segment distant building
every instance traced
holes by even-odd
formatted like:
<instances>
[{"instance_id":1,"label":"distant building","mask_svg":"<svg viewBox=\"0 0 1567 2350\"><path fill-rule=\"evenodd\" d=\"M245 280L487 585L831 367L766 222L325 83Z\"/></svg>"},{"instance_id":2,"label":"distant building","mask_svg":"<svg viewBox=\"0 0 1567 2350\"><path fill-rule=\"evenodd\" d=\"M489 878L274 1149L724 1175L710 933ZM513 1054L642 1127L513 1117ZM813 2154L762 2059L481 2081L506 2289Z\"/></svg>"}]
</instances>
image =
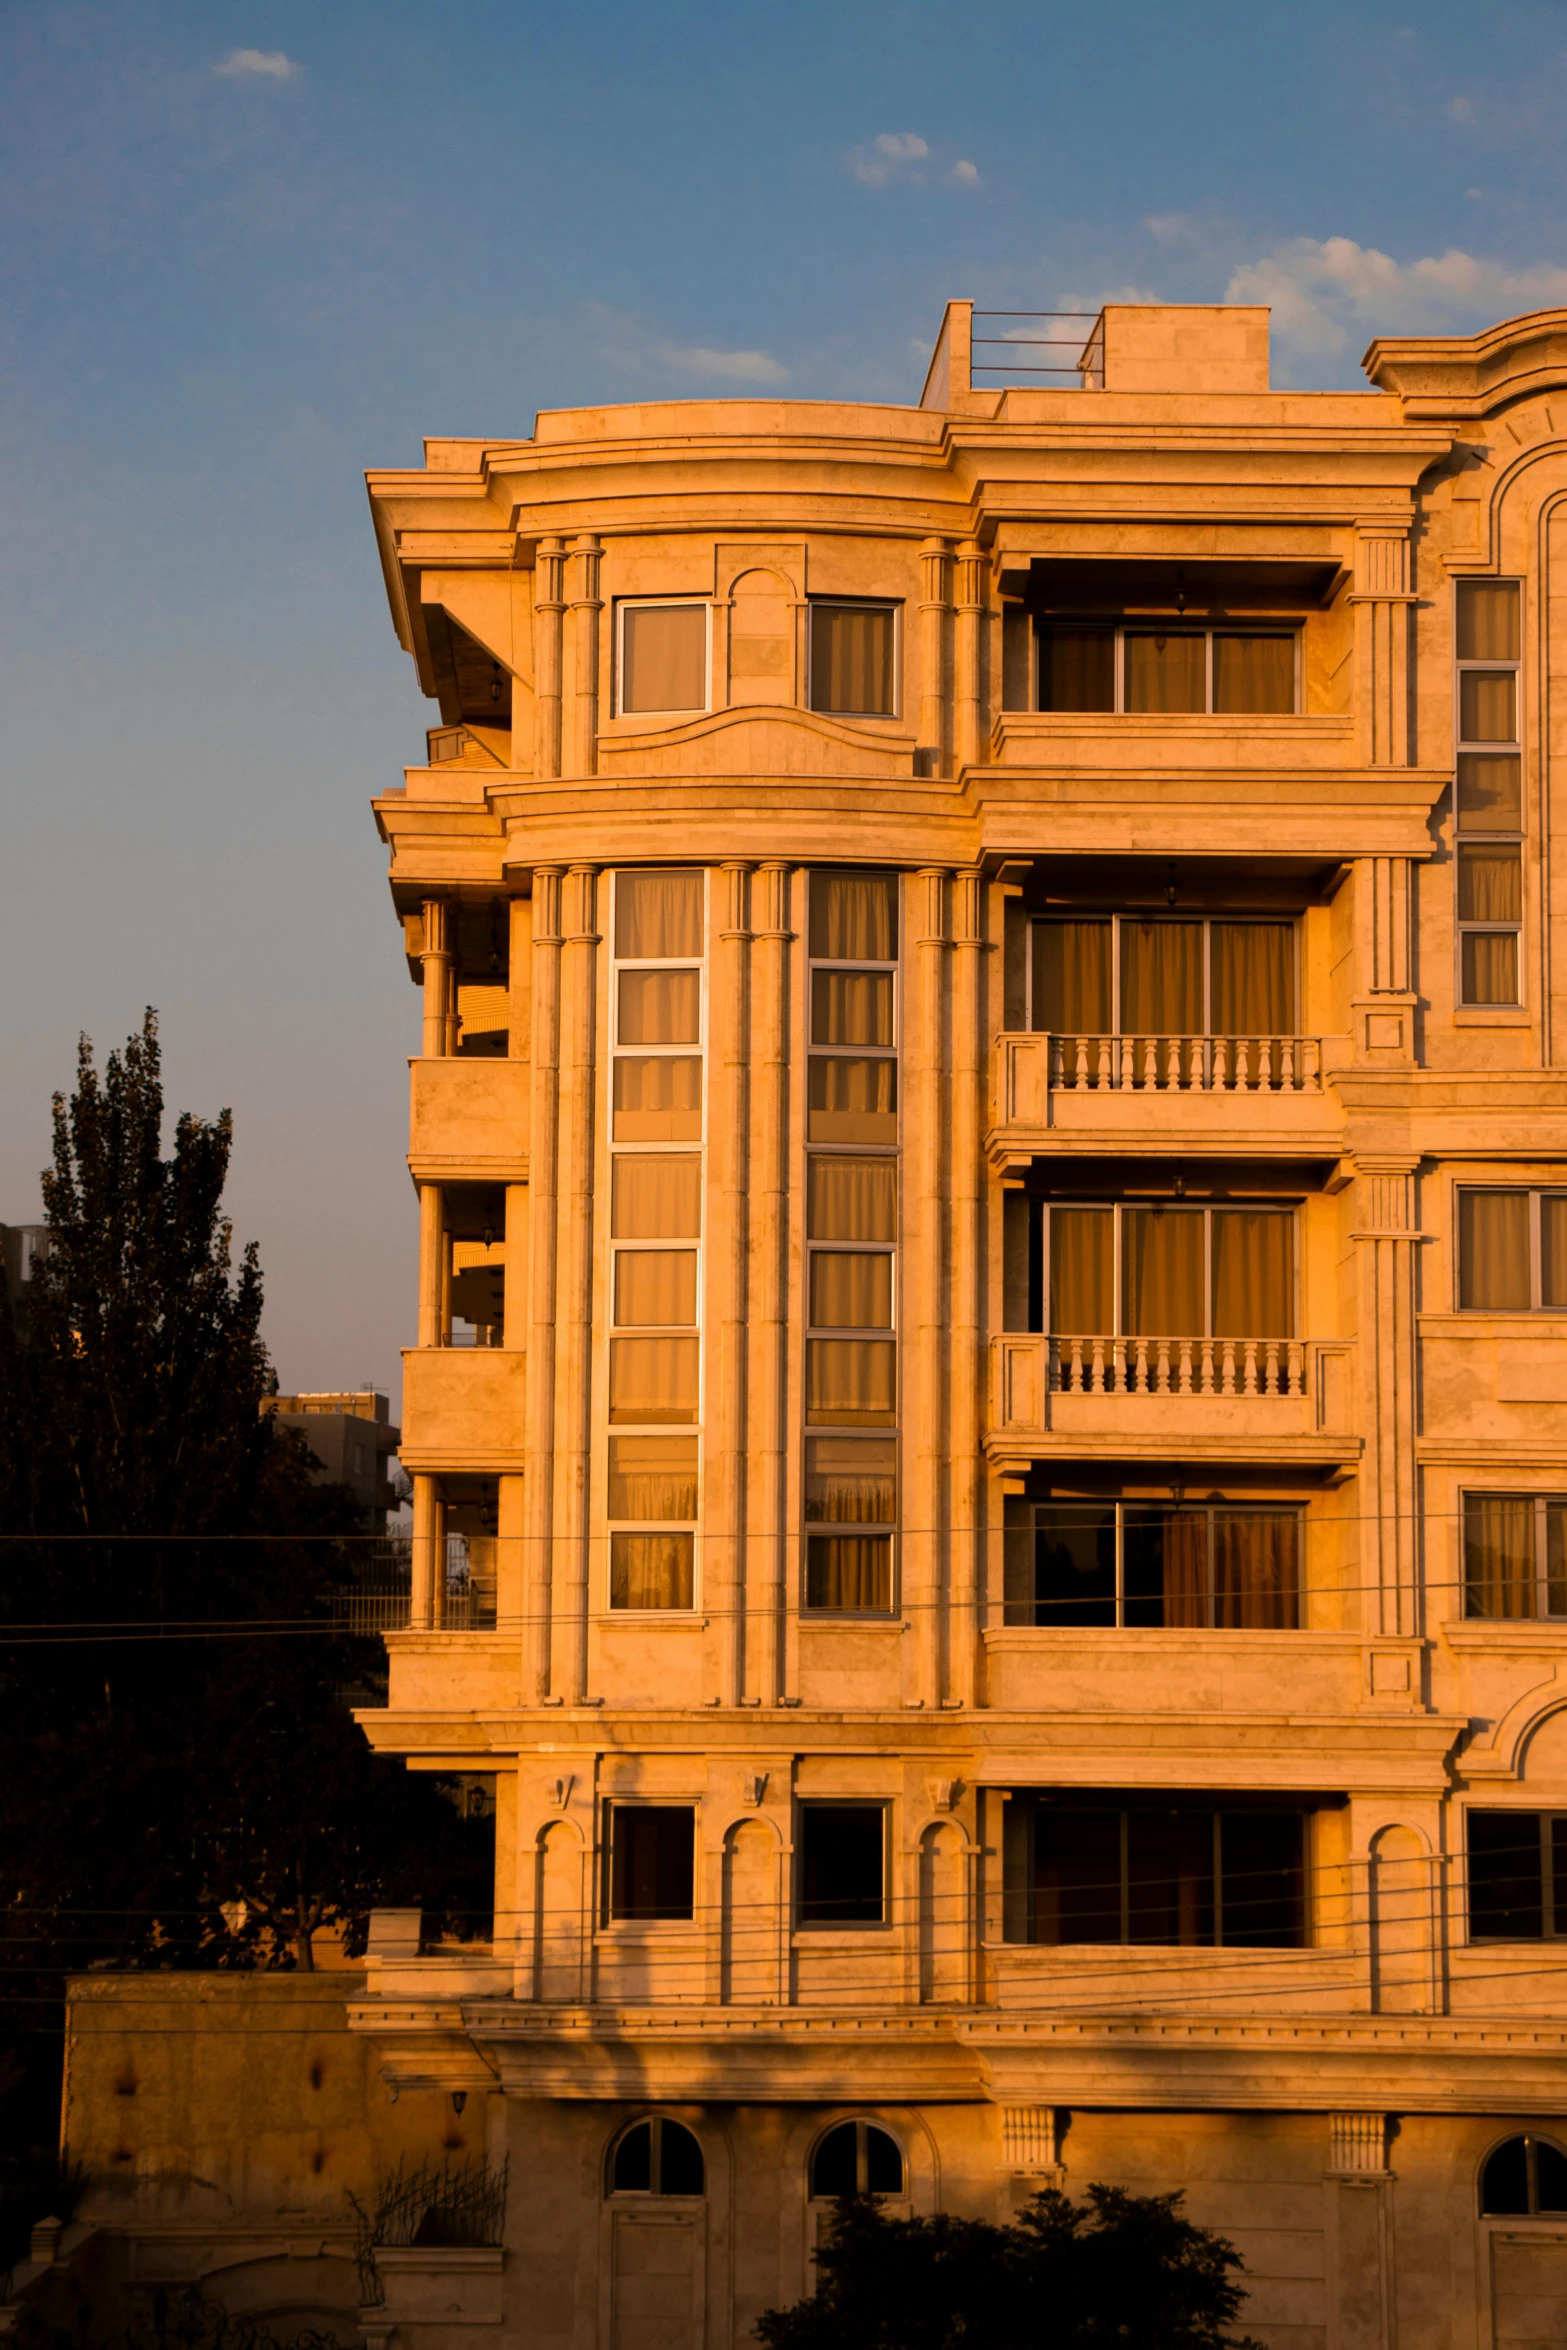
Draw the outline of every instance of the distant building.
<instances>
[{"instance_id":1,"label":"distant building","mask_svg":"<svg viewBox=\"0 0 1567 2350\"><path fill-rule=\"evenodd\" d=\"M390 1423L388 1399L377 1391L361 1390L281 1395L266 1400L264 1407L301 1435L319 1467L320 1477L346 1486L364 1510L374 1515L376 1532L384 1532L387 1512L397 1500L390 1473L400 1440L400 1429Z\"/></svg>"},{"instance_id":2,"label":"distant building","mask_svg":"<svg viewBox=\"0 0 1567 2350\"><path fill-rule=\"evenodd\" d=\"M3 1271L6 1289L19 1329L24 1325L26 1310L25 1289L49 1250L49 1228L43 1224L0 1225L0 1267Z\"/></svg>"}]
</instances>

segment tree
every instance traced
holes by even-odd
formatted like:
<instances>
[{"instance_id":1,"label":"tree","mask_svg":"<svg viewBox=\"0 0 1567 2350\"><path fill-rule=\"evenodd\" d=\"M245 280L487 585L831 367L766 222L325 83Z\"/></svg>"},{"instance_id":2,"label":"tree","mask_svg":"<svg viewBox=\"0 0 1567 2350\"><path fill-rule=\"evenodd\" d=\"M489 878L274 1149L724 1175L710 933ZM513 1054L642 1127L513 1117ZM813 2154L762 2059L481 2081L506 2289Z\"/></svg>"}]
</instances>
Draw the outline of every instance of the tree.
<instances>
[{"instance_id":1,"label":"tree","mask_svg":"<svg viewBox=\"0 0 1567 2350\"><path fill-rule=\"evenodd\" d=\"M814 2294L790 2309L766 2311L755 2330L767 2350L1102 2350L1261 2350L1248 2338L1233 2342L1224 2332L1246 2297L1232 2275L1244 2265L1228 2241L1180 2217L1181 2196L1142 2197L1096 2183L1082 2205L1051 2189L1036 2196L1011 2226L954 2217L895 2219L867 2197L838 2203L830 2236L816 2256L821 2279Z\"/></svg>"}]
</instances>

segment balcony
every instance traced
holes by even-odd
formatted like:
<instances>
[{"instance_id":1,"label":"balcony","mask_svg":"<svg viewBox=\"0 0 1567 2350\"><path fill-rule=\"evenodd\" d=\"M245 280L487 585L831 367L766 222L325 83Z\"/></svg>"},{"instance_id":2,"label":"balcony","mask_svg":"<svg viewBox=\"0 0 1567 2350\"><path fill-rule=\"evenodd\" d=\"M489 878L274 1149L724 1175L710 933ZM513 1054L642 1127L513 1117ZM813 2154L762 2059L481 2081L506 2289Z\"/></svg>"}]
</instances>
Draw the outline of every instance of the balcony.
<instances>
[{"instance_id":1,"label":"balcony","mask_svg":"<svg viewBox=\"0 0 1567 2350\"><path fill-rule=\"evenodd\" d=\"M527 1175L531 1064L522 1060L455 1056L411 1060L409 1164L417 1181L428 1182L452 1180L523 1182Z\"/></svg>"},{"instance_id":2,"label":"balcony","mask_svg":"<svg viewBox=\"0 0 1567 2350\"><path fill-rule=\"evenodd\" d=\"M404 1350L404 1440L399 1457L410 1473L453 1471L514 1472L522 1470L525 1444L526 1354L509 1349L479 1346Z\"/></svg>"},{"instance_id":3,"label":"balcony","mask_svg":"<svg viewBox=\"0 0 1567 2350\"><path fill-rule=\"evenodd\" d=\"M1311 1036L1246 1037L1105 1035L1089 1036L1010 1032L994 1039L990 1157L998 1173L1025 1166L1035 1157L1061 1151L1148 1155L1191 1149L1245 1155L1336 1156L1342 1148L1342 1116L1327 1081L1349 1053L1348 1038Z\"/></svg>"},{"instance_id":4,"label":"balcony","mask_svg":"<svg viewBox=\"0 0 1567 2350\"><path fill-rule=\"evenodd\" d=\"M1358 1458L1362 1444L1351 1428L1353 1348L1349 1342L1214 1338L1057 1338L1019 1332L992 1341L991 1426L984 1445L994 1467L1018 1474L1034 1461L1054 1458L1258 1462L1322 1467L1345 1466Z\"/></svg>"}]
</instances>

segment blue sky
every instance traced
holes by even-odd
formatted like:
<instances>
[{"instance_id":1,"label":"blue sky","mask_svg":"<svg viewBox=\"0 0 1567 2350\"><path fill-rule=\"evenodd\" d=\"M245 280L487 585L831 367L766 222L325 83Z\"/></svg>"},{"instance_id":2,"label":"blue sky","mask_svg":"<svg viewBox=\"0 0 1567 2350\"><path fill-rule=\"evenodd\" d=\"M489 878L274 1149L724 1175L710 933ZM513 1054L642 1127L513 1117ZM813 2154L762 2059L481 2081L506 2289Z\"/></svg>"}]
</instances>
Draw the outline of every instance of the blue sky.
<instances>
[{"instance_id":1,"label":"blue sky","mask_svg":"<svg viewBox=\"0 0 1567 2350\"><path fill-rule=\"evenodd\" d=\"M417 1028L366 800L418 754L429 713L390 632L363 498L364 466L417 462L422 433L518 434L541 405L744 391L912 400L945 298L997 307L1092 306L1105 297L1272 302L1275 382L1348 385L1373 331L1462 331L1567 297L1562 168L1567 106L1567 5L1201 0L964 0L539 4L534 0L0 4L0 872L0 1222L35 1216L51 1089L70 1082L79 1028L105 1050L157 1004L174 1106L236 1111L235 1226L262 1243L273 1350L285 1385L392 1384L412 1318L414 1215L402 1163L405 1068Z\"/></svg>"}]
</instances>

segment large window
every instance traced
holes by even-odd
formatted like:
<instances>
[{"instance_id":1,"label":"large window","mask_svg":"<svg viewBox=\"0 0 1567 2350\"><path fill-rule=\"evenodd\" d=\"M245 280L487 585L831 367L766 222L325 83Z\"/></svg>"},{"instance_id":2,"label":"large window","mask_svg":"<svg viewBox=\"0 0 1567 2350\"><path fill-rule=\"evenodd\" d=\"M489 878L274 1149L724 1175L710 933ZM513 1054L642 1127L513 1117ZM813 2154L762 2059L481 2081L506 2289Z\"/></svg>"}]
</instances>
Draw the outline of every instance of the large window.
<instances>
[{"instance_id":1,"label":"large window","mask_svg":"<svg viewBox=\"0 0 1567 2350\"><path fill-rule=\"evenodd\" d=\"M814 711L845 716L895 716L897 711L896 653L897 647L897 609L893 604L814 599L810 603L809 699Z\"/></svg>"},{"instance_id":2,"label":"large window","mask_svg":"<svg viewBox=\"0 0 1567 2350\"><path fill-rule=\"evenodd\" d=\"M1467 1816L1469 1923L1472 1940L1556 1939L1567 1936L1567 1812L1470 1809Z\"/></svg>"},{"instance_id":3,"label":"large window","mask_svg":"<svg viewBox=\"0 0 1567 2350\"><path fill-rule=\"evenodd\" d=\"M611 1806L606 1914L608 1922L667 1922L691 1919L694 1913L695 1810L691 1805L616 1803Z\"/></svg>"},{"instance_id":4,"label":"large window","mask_svg":"<svg viewBox=\"0 0 1567 2350\"><path fill-rule=\"evenodd\" d=\"M1567 1192L1508 1187L1495 1189L1463 1188L1458 1193L1458 1284L1460 1309L1498 1312L1567 1310Z\"/></svg>"},{"instance_id":5,"label":"large window","mask_svg":"<svg viewBox=\"0 0 1567 2350\"><path fill-rule=\"evenodd\" d=\"M820 872L811 875L808 935L809 1075L806 1189L806 1607L819 1612L886 1614L893 1606L897 1481L898 1113L898 887L892 874Z\"/></svg>"},{"instance_id":6,"label":"large window","mask_svg":"<svg viewBox=\"0 0 1567 2350\"><path fill-rule=\"evenodd\" d=\"M1300 1624L1300 1512L1291 1508L1228 1505L1175 1506L1106 1500L1035 1503L1010 1498L1005 1505L1005 1623L1047 1630L1076 1627L1193 1628L1293 1630Z\"/></svg>"},{"instance_id":7,"label":"large window","mask_svg":"<svg viewBox=\"0 0 1567 2350\"><path fill-rule=\"evenodd\" d=\"M904 2164L902 2151L890 2134L877 2124L862 2119L842 2122L827 2132L817 2144L810 2164L810 2191L813 2198L824 2199L867 2195L900 2198L904 2190Z\"/></svg>"},{"instance_id":8,"label":"large window","mask_svg":"<svg viewBox=\"0 0 1567 2350\"><path fill-rule=\"evenodd\" d=\"M1150 1944L1180 1946L1301 1947L1306 1939L1306 1816L1297 1809L1144 1799L1130 1803L1014 1795L1005 1807L1004 1856L1006 1938L1035 1944Z\"/></svg>"},{"instance_id":9,"label":"large window","mask_svg":"<svg viewBox=\"0 0 1567 2350\"><path fill-rule=\"evenodd\" d=\"M618 2139L611 2157L609 2184L611 2193L657 2196L700 2197L705 2191L705 2167L701 2147L692 2132L679 2122L661 2115L634 2124Z\"/></svg>"},{"instance_id":10,"label":"large window","mask_svg":"<svg viewBox=\"0 0 1567 2350\"><path fill-rule=\"evenodd\" d=\"M1485 1620L1514 1620L1567 1616L1567 1496L1468 1493L1463 1504L1464 1604L1467 1617Z\"/></svg>"},{"instance_id":11,"label":"large window","mask_svg":"<svg viewBox=\"0 0 1567 2350\"><path fill-rule=\"evenodd\" d=\"M1523 890L1520 655L1521 647L1520 587L1517 581L1474 580L1459 582L1456 593L1457 706L1456 845L1459 1001L1468 1007L1511 1006L1521 1002L1521 938Z\"/></svg>"},{"instance_id":12,"label":"large window","mask_svg":"<svg viewBox=\"0 0 1567 2350\"><path fill-rule=\"evenodd\" d=\"M1489 2155L1482 2171L1480 2204L1483 2217L1567 2216L1567 2154L1553 2142L1529 2132L1506 2141Z\"/></svg>"},{"instance_id":13,"label":"large window","mask_svg":"<svg viewBox=\"0 0 1567 2350\"><path fill-rule=\"evenodd\" d=\"M1296 931L1291 921L1255 918L1151 917L1106 914L1047 918L1031 924L1032 1026L1071 1039L1127 1036L1139 1039L1210 1038L1255 1041L1292 1036L1296 1023ZM1091 1056L1085 1072L1091 1082L1098 1071ZM1165 1067L1156 1059L1155 1077L1163 1083ZM1132 1075L1142 1073L1134 1055Z\"/></svg>"},{"instance_id":14,"label":"large window","mask_svg":"<svg viewBox=\"0 0 1567 2350\"><path fill-rule=\"evenodd\" d=\"M1057 712L1119 712L1164 715L1215 713L1245 715L1288 714L1298 708L1298 638L1295 631L1098 623L1069 624L1051 621L1038 627L1036 646L1037 708Z\"/></svg>"},{"instance_id":15,"label":"large window","mask_svg":"<svg viewBox=\"0 0 1567 2350\"><path fill-rule=\"evenodd\" d=\"M807 1801L800 1806L798 1919L803 1926L880 1926L886 1922L886 1809L885 1805L831 1801Z\"/></svg>"},{"instance_id":16,"label":"large window","mask_svg":"<svg viewBox=\"0 0 1567 2350\"><path fill-rule=\"evenodd\" d=\"M1062 1337L1115 1336L1245 1339L1283 1339L1293 1335L1293 1214L1283 1207L1046 1203L1044 1210L1045 1275L1050 1331Z\"/></svg>"},{"instance_id":17,"label":"large window","mask_svg":"<svg viewBox=\"0 0 1567 2350\"><path fill-rule=\"evenodd\" d=\"M611 1238L607 1498L610 1527L609 1602L612 1609L690 1609L695 1601L695 1533L698 1509L703 1090L703 875L695 870L617 873L613 908L610 1211Z\"/></svg>"},{"instance_id":18,"label":"large window","mask_svg":"<svg viewBox=\"0 0 1567 2350\"><path fill-rule=\"evenodd\" d=\"M618 708L622 715L700 713L708 707L712 607L703 601L619 603Z\"/></svg>"}]
</instances>

